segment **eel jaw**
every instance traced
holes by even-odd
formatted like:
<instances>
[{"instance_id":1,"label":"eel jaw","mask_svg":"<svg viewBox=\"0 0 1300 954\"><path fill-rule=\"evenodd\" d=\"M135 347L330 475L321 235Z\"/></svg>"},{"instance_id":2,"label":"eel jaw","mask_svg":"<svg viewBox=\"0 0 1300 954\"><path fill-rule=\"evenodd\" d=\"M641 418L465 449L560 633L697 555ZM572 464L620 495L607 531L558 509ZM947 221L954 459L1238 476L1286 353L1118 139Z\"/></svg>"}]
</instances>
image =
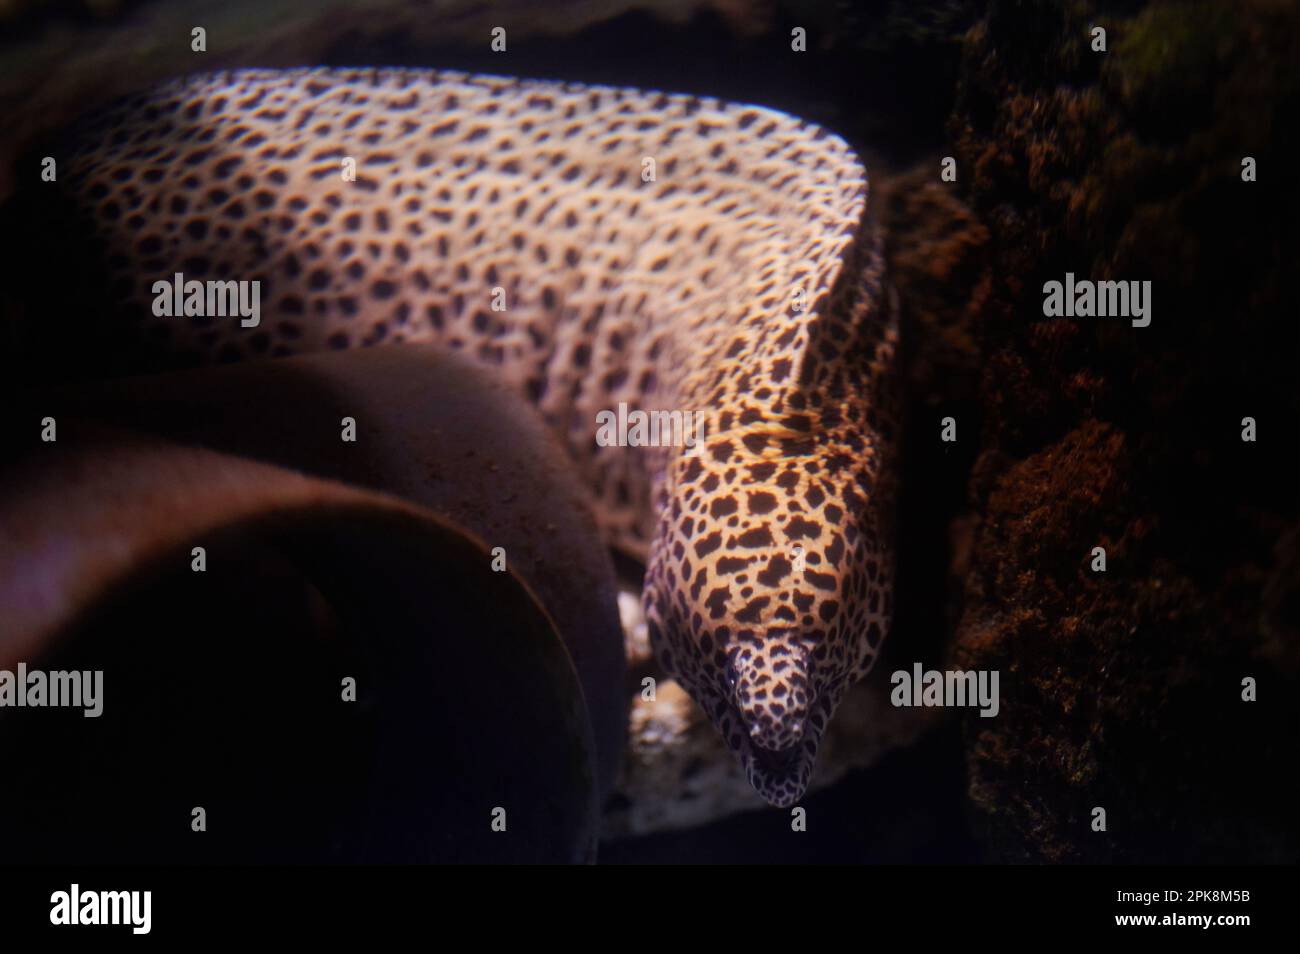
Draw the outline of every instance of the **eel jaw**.
<instances>
[{"instance_id":1,"label":"eel jaw","mask_svg":"<svg viewBox=\"0 0 1300 954\"><path fill-rule=\"evenodd\" d=\"M812 697L810 705L799 714L798 731L767 733L758 728L753 707L747 712L738 699L737 686L749 672L737 666L734 650L725 681L717 673L678 663L691 657L676 653L666 635L670 631L660 615L661 606L646 599L645 610L650 638L656 659L667 675L676 680L707 715L729 748L739 760L752 788L773 807L784 808L795 805L807 789L820 742L840 694L835 684L815 688L806 679L808 662L806 653L797 656L804 668L804 688ZM758 742L759 737L778 743L779 748L765 747Z\"/></svg>"},{"instance_id":2,"label":"eel jaw","mask_svg":"<svg viewBox=\"0 0 1300 954\"><path fill-rule=\"evenodd\" d=\"M796 805L807 789L818 748L818 739L806 739L778 752L765 749L742 736L737 753L751 785L771 806L785 808Z\"/></svg>"},{"instance_id":3,"label":"eel jaw","mask_svg":"<svg viewBox=\"0 0 1300 954\"><path fill-rule=\"evenodd\" d=\"M730 696L726 709L738 728L722 733L738 756L753 788L769 803L779 808L794 805L807 789L825 721L810 718L818 710L812 647L795 632L771 629L760 644L736 645L731 649L725 675Z\"/></svg>"}]
</instances>

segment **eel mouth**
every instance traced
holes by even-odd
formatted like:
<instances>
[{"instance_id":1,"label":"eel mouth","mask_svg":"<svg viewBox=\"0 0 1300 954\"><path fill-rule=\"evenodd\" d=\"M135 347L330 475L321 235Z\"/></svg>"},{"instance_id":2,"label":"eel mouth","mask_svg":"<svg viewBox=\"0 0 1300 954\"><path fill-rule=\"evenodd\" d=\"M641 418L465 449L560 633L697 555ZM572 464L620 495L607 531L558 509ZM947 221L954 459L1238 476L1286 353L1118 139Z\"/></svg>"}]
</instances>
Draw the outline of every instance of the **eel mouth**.
<instances>
[{"instance_id":1,"label":"eel mouth","mask_svg":"<svg viewBox=\"0 0 1300 954\"><path fill-rule=\"evenodd\" d=\"M767 749L747 739L743 740L738 753L751 786L771 805L783 808L795 805L806 791L817 752L817 740L806 737L799 742L779 750Z\"/></svg>"},{"instance_id":2,"label":"eel mouth","mask_svg":"<svg viewBox=\"0 0 1300 954\"><path fill-rule=\"evenodd\" d=\"M797 745L792 745L780 750L771 750L754 744L751 748L755 763L767 772L774 773L784 773L794 767L799 758L801 746Z\"/></svg>"}]
</instances>

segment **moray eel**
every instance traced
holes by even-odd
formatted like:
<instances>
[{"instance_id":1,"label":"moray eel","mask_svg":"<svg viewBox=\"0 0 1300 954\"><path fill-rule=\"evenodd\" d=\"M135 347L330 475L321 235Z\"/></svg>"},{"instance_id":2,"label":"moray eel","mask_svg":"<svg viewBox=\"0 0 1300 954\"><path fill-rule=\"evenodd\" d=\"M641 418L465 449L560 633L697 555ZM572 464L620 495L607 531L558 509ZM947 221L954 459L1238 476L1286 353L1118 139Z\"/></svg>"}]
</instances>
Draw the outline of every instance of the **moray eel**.
<instances>
[{"instance_id":1,"label":"moray eel","mask_svg":"<svg viewBox=\"0 0 1300 954\"><path fill-rule=\"evenodd\" d=\"M433 71L313 70L231 72L187 78L107 109L79 128L59 177L104 247L119 325L147 343L206 360L232 360L405 341L438 342L492 367L537 406L581 468L608 543L645 561L644 605L656 656L710 715L759 793L776 806L791 806L805 791L821 736L845 689L869 670L888 627L892 591L891 458L895 427L890 383L897 333L867 204L866 174L848 145L824 129L770 109L681 95ZM188 280L260 280L263 319L254 329L233 318L155 318L152 285L178 271ZM603 447L596 441L596 415L622 403L636 410L704 412L705 440L695 447Z\"/></svg>"}]
</instances>

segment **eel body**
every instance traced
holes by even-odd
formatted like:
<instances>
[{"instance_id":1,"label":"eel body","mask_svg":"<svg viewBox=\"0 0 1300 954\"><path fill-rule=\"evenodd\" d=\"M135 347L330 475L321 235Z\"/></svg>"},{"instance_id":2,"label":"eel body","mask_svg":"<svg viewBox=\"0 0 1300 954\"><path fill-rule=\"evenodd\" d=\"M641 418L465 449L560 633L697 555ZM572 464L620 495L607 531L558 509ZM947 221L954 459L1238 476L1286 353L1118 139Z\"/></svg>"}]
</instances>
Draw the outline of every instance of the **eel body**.
<instances>
[{"instance_id":1,"label":"eel body","mask_svg":"<svg viewBox=\"0 0 1300 954\"><path fill-rule=\"evenodd\" d=\"M59 177L93 234L111 278L114 306L103 317L116 339L215 362L403 341L438 342L492 367L537 406L586 476L599 525L611 544L646 561L644 604L657 659L703 706L768 802L789 806L803 794L822 733L846 687L869 670L888 627L892 589L890 372L897 340L876 237L868 222L865 172L845 142L816 126L768 109L681 95L418 70L234 71L183 79L105 110L78 129ZM261 323L244 328L238 318L157 317L153 288L177 273L189 281L260 281ZM704 413L704 441L696 446L605 446L596 440L598 414L620 407Z\"/></svg>"}]
</instances>

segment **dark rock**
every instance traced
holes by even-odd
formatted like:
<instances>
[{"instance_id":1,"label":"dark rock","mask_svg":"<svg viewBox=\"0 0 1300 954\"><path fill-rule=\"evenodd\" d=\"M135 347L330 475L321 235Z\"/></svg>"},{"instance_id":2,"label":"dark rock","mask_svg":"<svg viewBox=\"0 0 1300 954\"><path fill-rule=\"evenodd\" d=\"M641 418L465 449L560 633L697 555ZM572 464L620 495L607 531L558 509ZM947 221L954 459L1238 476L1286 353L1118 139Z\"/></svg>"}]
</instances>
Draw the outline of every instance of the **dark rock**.
<instances>
[{"instance_id":1,"label":"dark rock","mask_svg":"<svg viewBox=\"0 0 1300 954\"><path fill-rule=\"evenodd\" d=\"M1001 717L967 721L970 789L988 851L1001 859L1042 861L1248 862L1297 860L1300 844L1291 815L1298 795L1287 728L1297 723L1298 487L1292 439L1300 401L1285 340L1300 301L1291 271L1300 254L1298 193L1289 183L1300 72L1300 12L1295 4L1101 3L996 3L968 37L963 78L950 126L968 200L992 237L989 294L974 322L983 359L980 450L970 484L978 523L953 657L957 665L1002 671ZM1153 281L1153 321L1147 329L1111 319L1043 319L1041 284L1068 271L1088 278ZM1107 27L1109 53L1092 53L1087 32L1093 24ZM1241 681L1249 675L1260 684L1259 703L1242 702ZM1259 182L1241 181L1241 157L1257 159ZM1258 443L1240 439L1245 416L1261 422ZM1090 570L1092 547L1106 547L1108 572ZM1108 832L1091 831L1092 807L1106 807Z\"/></svg>"}]
</instances>

